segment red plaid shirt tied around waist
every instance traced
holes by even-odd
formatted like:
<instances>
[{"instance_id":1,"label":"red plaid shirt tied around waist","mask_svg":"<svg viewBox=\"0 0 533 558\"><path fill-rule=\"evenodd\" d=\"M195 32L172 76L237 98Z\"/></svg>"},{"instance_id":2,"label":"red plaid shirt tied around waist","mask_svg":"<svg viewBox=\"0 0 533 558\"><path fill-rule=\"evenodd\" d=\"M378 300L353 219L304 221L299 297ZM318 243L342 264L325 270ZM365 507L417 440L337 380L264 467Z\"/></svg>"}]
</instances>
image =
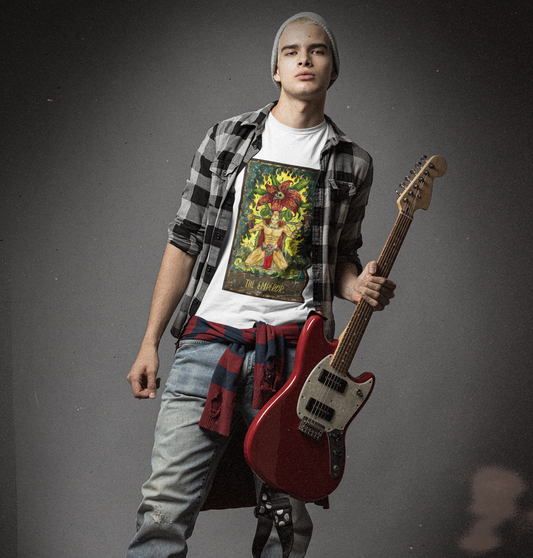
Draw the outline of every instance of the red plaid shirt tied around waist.
<instances>
[{"instance_id":1,"label":"red plaid shirt tied around waist","mask_svg":"<svg viewBox=\"0 0 533 558\"><path fill-rule=\"evenodd\" d=\"M247 348L255 346L254 384L253 409L260 409L279 389L283 383L284 354L286 346L295 347L305 322L293 323L280 326L272 326L259 321L252 328L242 329L206 321L195 315L189 322L181 338L203 340L225 343L229 346L220 359L215 368L208 393L207 400L199 425L204 428L229 436L241 367Z\"/></svg>"}]
</instances>

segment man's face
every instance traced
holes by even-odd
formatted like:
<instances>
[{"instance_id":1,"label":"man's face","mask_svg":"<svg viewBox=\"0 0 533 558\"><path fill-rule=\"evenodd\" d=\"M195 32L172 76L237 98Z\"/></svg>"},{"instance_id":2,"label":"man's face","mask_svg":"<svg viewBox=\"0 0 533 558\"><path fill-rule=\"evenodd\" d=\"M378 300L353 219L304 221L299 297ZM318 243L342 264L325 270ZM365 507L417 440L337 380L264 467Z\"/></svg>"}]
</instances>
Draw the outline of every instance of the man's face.
<instances>
[{"instance_id":1,"label":"man's face","mask_svg":"<svg viewBox=\"0 0 533 558\"><path fill-rule=\"evenodd\" d=\"M331 81L338 76L333 69L333 58L329 39L323 28L313 23L288 24L280 38L277 69L273 79L281 84L284 93L304 99L316 96L325 96Z\"/></svg>"}]
</instances>

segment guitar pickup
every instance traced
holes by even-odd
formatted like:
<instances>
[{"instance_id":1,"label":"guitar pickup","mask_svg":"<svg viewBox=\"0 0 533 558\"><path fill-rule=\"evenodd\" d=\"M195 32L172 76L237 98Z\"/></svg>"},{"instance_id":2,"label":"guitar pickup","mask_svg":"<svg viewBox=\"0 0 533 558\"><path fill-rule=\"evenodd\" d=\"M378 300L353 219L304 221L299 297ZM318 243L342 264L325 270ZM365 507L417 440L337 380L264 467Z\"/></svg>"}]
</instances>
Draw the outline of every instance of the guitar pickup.
<instances>
[{"instance_id":1,"label":"guitar pickup","mask_svg":"<svg viewBox=\"0 0 533 558\"><path fill-rule=\"evenodd\" d=\"M339 377L323 368L318 378L318 381L328 387L340 393L344 393L347 387L347 381Z\"/></svg>"},{"instance_id":2,"label":"guitar pickup","mask_svg":"<svg viewBox=\"0 0 533 558\"><path fill-rule=\"evenodd\" d=\"M325 404L320 402L313 398L310 398L305 408L312 414L326 421L330 422L333 418L335 411L334 409Z\"/></svg>"}]
</instances>

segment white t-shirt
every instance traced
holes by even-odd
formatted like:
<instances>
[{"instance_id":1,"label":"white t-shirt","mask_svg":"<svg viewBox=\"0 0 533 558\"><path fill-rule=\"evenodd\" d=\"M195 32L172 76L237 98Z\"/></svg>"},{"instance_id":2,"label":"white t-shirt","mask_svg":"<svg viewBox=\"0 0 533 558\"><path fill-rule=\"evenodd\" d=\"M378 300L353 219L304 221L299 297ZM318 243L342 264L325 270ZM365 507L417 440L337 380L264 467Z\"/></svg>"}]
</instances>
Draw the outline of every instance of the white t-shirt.
<instances>
[{"instance_id":1,"label":"white t-shirt","mask_svg":"<svg viewBox=\"0 0 533 558\"><path fill-rule=\"evenodd\" d=\"M216 271L196 314L206 320L246 329L259 320L274 325L305 320L314 306L312 293L311 242L311 225L315 187L320 167L320 155L327 140L328 128L326 121L313 128L296 129L285 126L269 113L262 136L262 148L238 176L231 222Z\"/></svg>"}]
</instances>

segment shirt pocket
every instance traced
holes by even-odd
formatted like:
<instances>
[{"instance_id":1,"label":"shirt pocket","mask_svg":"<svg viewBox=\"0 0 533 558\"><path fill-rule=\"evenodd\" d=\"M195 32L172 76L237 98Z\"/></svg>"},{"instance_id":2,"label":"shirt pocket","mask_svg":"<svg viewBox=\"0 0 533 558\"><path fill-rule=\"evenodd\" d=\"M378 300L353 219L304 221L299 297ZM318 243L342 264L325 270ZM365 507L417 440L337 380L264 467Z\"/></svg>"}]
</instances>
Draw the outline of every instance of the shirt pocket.
<instances>
[{"instance_id":1,"label":"shirt pocket","mask_svg":"<svg viewBox=\"0 0 533 558\"><path fill-rule=\"evenodd\" d=\"M209 202L210 205L218 210L223 202L225 201L228 193L228 182L232 177L232 176L238 169L238 165L231 161L215 160L210 167L210 171L212 175L212 179L211 194Z\"/></svg>"},{"instance_id":2,"label":"shirt pocket","mask_svg":"<svg viewBox=\"0 0 533 558\"><path fill-rule=\"evenodd\" d=\"M329 202L328 204L330 212L330 226L337 230L342 228L345 222L347 214L354 197L357 192L357 187L353 183L330 178L328 181L329 187Z\"/></svg>"},{"instance_id":3,"label":"shirt pocket","mask_svg":"<svg viewBox=\"0 0 533 558\"><path fill-rule=\"evenodd\" d=\"M330 178L328 182L331 187L333 195L340 203L343 199L347 199L348 204L350 202L349 198L356 194L357 190L356 186L351 182L342 181Z\"/></svg>"}]
</instances>

